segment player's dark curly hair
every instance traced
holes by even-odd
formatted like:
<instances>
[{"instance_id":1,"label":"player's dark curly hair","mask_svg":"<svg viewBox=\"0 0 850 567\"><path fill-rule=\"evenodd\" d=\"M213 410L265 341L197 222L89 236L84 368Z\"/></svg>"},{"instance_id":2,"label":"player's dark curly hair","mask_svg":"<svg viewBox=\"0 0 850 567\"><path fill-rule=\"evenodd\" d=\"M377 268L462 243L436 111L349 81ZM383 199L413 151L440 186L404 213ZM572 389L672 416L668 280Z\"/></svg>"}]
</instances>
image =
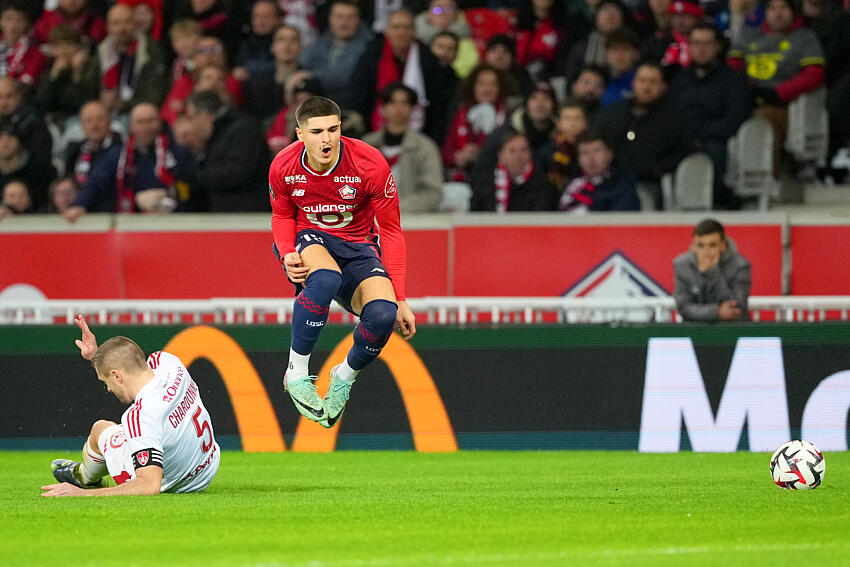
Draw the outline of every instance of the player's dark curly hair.
<instances>
[{"instance_id":1,"label":"player's dark curly hair","mask_svg":"<svg viewBox=\"0 0 850 567\"><path fill-rule=\"evenodd\" d=\"M333 101L327 98L319 96L312 96L301 103L298 107L295 114L296 120L299 127L303 127L310 118L317 117L334 115L341 119L341 112L339 106Z\"/></svg>"}]
</instances>

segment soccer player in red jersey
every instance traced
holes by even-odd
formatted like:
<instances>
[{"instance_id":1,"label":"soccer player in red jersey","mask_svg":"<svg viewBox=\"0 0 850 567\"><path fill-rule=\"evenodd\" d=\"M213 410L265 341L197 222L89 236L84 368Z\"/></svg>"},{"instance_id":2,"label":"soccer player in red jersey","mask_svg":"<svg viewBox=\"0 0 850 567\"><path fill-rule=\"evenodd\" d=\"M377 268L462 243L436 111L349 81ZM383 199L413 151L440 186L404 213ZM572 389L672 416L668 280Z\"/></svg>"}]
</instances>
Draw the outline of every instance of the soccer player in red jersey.
<instances>
[{"instance_id":1,"label":"soccer player in red jersey","mask_svg":"<svg viewBox=\"0 0 850 567\"><path fill-rule=\"evenodd\" d=\"M270 166L269 183L275 251L297 293L293 309L291 350L283 383L300 413L328 428L335 426L343 411L357 373L378 357L396 325L408 340L416 333L414 315L405 301L405 242L401 229L397 191L389 166L380 151L359 140L341 136L339 107L330 99L315 96L305 100L296 111L298 141L279 152ZM354 332L354 343L345 360L331 371L329 390L324 399L319 396L308 370L310 354L328 317L329 306L334 299L361 319Z\"/></svg>"}]
</instances>

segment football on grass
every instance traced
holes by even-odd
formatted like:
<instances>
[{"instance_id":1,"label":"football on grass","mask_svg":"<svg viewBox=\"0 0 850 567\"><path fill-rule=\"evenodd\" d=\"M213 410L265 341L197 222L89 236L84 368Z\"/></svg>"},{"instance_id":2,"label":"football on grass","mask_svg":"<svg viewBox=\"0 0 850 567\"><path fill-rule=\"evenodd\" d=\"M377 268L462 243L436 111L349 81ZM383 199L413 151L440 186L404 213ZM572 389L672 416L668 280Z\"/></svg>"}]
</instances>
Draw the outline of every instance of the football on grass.
<instances>
[{"instance_id":1,"label":"football on grass","mask_svg":"<svg viewBox=\"0 0 850 567\"><path fill-rule=\"evenodd\" d=\"M795 440L782 444L772 455L770 465L773 482L779 487L791 490L804 490L813 489L821 484L825 470L825 461L823 455L815 445L805 440Z\"/></svg>"}]
</instances>

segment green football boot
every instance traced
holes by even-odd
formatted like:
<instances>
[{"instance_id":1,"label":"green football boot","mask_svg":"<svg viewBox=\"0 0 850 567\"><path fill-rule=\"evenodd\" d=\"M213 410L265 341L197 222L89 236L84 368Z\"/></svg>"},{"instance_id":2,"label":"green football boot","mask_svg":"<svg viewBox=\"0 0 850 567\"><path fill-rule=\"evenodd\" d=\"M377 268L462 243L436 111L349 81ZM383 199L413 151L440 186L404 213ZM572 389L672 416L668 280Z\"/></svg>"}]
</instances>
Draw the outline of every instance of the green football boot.
<instances>
[{"instance_id":1,"label":"green football boot","mask_svg":"<svg viewBox=\"0 0 850 567\"><path fill-rule=\"evenodd\" d=\"M339 420L344 410L350 395L350 392L353 382L346 382L339 378L336 372L339 364L330 371L330 382L327 394L324 399L324 406L327 412L327 418L319 422L324 428L333 428Z\"/></svg>"},{"instance_id":2,"label":"green football boot","mask_svg":"<svg viewBox=\"0 0 850 567\"><path fill-rule=\"evenodd\" d=\"M303 376L298 378L294 378L287 373L284 376L284 389L288 391L294 403L297 410L304 416L313 421L321 421L327 418L327 412L323 403L322 399L317 392L314 382L318 378L315 376Z\"/></svg>"}]
</instances>

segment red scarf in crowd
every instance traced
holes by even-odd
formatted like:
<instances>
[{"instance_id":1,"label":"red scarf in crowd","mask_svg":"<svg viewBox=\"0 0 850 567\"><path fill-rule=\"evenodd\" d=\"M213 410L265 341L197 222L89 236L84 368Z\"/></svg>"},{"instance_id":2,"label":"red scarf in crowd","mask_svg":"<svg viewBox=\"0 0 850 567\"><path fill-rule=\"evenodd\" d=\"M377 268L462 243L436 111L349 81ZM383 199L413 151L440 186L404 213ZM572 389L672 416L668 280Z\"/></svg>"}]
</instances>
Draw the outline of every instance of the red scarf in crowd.
<instances>
[{"instance_id":1,"label":"red scarf in crowd","mask_svg":"<svg viewBox=\"0 0 850 567\"><path fill-rule=\"evenodd\" d=\"M80 154L76 161L74 168L74 176L81 188L87 180L90 173L93 154L99 150L110 147L117 138L117 134L113 133L102 142L100 144L87 140L83 143L80 149Z\"/></svg>"},{"instance_id":2,"label":"red scarf in crowd","mask_svg":"<svg viewBox=\"0 0 850 567\"><path fill-rule=\"evenodd\" d=\"M662 65L679 65L683 67L689 67L691 60L689 41L687 37L674 30L673 33L674 42L669 45L662 60Z\"/></svg>"},{"instance_id":3,"label":"red scarf in crowd","mask_svg":"<svg viewBox=\"0 0 850 567\"><path fill-rule=\"evenodd\" d=\"M548 63L554 59L562 36L562 32L554 28L551 21L547 18L537 23L535 30L519 30L516 35L517 47L517 62L523 65L538 60Z\"/></svg>"},{"instance_id":4,"label":"red scarf in crowd","mask_svg":"<svg viewBox=\"0 0 850 567\"><path fill-rule=\"evenodd\" d=\"M130 136L119 159L116 176L118 197L116 204L116 212L136 212L135 193L132 188L127 182L127 176L135 174L134 163L134 154L135 136ZM167 167L168 143L165 134L159 134L155 141L156 162L155 167L155 174L162 183L162 187L168 190L174 185L174 177Z\"/></svg>"},{"instance_id":5,"label":"red scarf in crowd","mask_svg":"<svg viewBox=\"0 0 850 567\"><path fill-rule=\"evenodd\" d=\"M11 47L4 43L2 45L2 53L0 53L0 76L9 76L16 79L24 69L24 58L30 47L30 43L27 37L23 37Z\"/></svg>"},{"instance_id":6,"label":"red scarf in crowd","mask_svg":"<svg viewBox=\"0 0 850 567\"><path fill-rule=\"evenodd\" d=\"M135 58L138 47L138 41L134 41L128 48L125 54L113 52L107 60L102 61L103 66L101 80L101 85L104 89L111 90L116 90L120 86L119 84L122 79L122 69L121 63L124 58L124 65L130 65ZM123 79L128 85L132 84L132 77L123 77Z\"/></svg>"},{"instance_id":7,"label":"red scarf in crowd","mask_svg":"<svg viewBox=\"0 0 850 567\"><path fill-rule=\"evenodd\" d=\"M494 180L496 204L496 212L504 213L508 211L511 190L513 185L523 185L529 180L534 170L533 162L529 162L522 173L513 179L511 179L508 169L501 163L497 164L494 174Z\"/></svg>"},{"instance_id":8,"label":"red scarf in crowd","mask_svg":"<svg viewBox=\"0 0 850 567\"><path fill-rule=\"evenodd\" d=\"M416 92L418 96L418 103L411 113L410 124L414 129L418 130L422 127L424 120L424 104L426 100L424 81L420 65L418 44L412 44L405 56L403 77L389 42L385 39L377 69L376 92L380 93L386 86L394 82L401 81ZM375 105L371 119L372 131L383 129L384 120L380 110L380 105Z\"/></svg>"}]
</instances>

